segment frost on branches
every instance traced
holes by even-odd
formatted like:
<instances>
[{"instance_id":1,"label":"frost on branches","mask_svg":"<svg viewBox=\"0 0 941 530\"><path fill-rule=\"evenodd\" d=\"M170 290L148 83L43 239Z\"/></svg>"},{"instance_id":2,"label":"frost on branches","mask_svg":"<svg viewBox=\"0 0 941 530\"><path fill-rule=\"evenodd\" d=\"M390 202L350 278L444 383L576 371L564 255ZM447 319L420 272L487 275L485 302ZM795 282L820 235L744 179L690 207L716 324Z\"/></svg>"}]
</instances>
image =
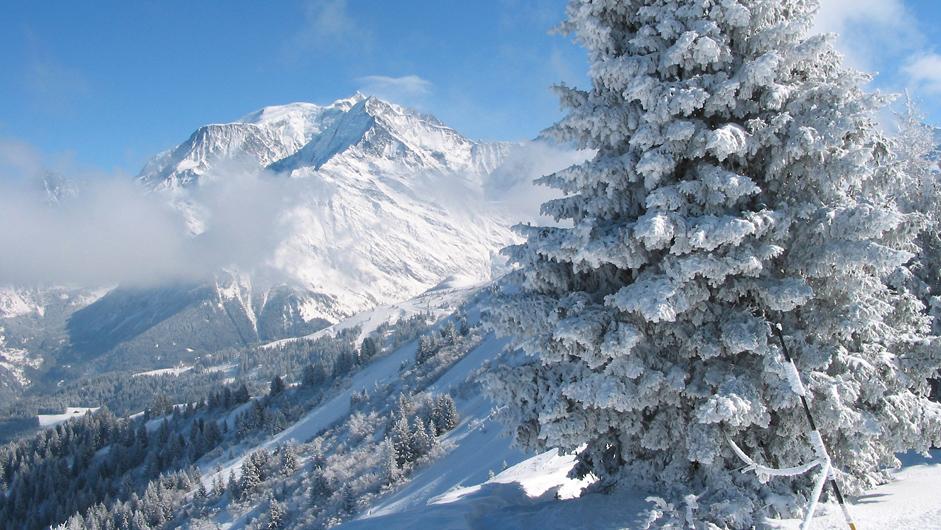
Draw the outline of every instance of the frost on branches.
<instances>
[{"instance_id":1,"label":"frost on branches","mask_svg":"<svg viewBox=\"0 0 941 530\"><path fill-rule=\"evenodd\" d=\"M941 179L933 130L925 122L909 99L905 113L898 116L899 128L898 133L892 140L892 163L887 165L885 190L903 212L920 212L924 216L925 228L918 236L916 241L919 251L909 268L899 271L910 275L900 275L892 279L894 283L918 294L933 316L933 334L941 334L941 232Z\"/></svg>"},{"instance_id":2,"label":"frost on branches","mask_svg":"<svg viewBox=\"0 0 941 530\"><path fill-rule=\"evenodd\" d=\"M762 465L789 468L815 459L806 421L769 325L780 322L808 390L808 400L835 463L837 480L852 494L880 482L897 463L895 453L940 442L941 408L927 399L927 381L941 366L931 320L920 296L909 289L919 232L928 224L923 213L899 205L893 191L906 169L875 125L875 113L885 99L860 90L867 77L843 66L828 36L806 36L816 7L810 0L572 0L565 26L590 53L592 89L559 88L568 115L552 129L559 139L598 151L594 159L540 179L566 193L542 210L559 221L559 227L521 227L526 243L509 249L520 288L505 296L494 310L494 326L530 356L525 364L503 368L489 381L495 397L505 403L519 443L527 447L580 450L578 472L595 474L606 485L617 481L648 488L686 508L695 503L695 517L728 527L748 527L768 513L794 513L810 491L811 475L765 481L739 471L742 465L726 442L726 435Z\"/></svg>"}]
</instances>

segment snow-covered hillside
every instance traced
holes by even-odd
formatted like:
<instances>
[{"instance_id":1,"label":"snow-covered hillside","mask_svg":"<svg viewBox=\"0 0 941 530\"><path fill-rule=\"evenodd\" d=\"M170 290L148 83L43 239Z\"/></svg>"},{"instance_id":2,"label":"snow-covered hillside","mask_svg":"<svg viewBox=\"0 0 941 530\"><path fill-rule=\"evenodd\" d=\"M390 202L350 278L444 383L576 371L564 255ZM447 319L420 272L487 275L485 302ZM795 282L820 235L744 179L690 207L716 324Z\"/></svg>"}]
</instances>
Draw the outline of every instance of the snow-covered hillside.
<instances>
[{"instance_id":1,"label":"snow-covered hillside","mask_svg":"<svg viewBox=\"0 0 941 530\"><path fill-rule=\"evenodd\" d=\"M658 505L646 493L625 485L605 493L584 491L593 480L569 478L575 457L551 450L534 456L513 447L503 425L495 419L495 405L480 393L479 380L490 362L500 358L507 342L486 334L420 391L434 395L454 395L461 423L439 438L432 456L419 462L408 476L380 492L370 492L357 501L353 513L330 521L340 528L380 530L421 528L450 529L502 528L660 528L664 523L650 518L658 513ZM275 454L286 446L292 447L300 462L296 472L279 482L281 501L292 511L291 528L300 525L309 502L305 485L317 471L310 464L318 458L342 462L340 451L351 450L343 427L362 420L363 411L354 405L356 396L368 392L390 401L384 406L393 407L397 378L416 366L416 344L412 341L368 363L331 396L288 426L250 445L227 451L222 457L202 462L202 481L207 489L230 476L238 479L249 456L260 450ZM851 501L850 509L862 528L938 528L937 519L941 512L934 493L941 482L941 468L933 459L906 454L895 481ZM428 310L444 320L456 311L475 317L489 299L485 288L448 284L409 301L363 313L318 333L322 335L358 326L365 337L382 324ZM262 495L257 501L219 503L191 522L197 527L231 529L263 527L271 516L271 501ZM814 528L843 528L842 515L835 504L821 504ZM338 453L322 453L324 432L339 438ZM796 529L800 522L795 520L766 520L767 528ZM348 480L357 481L363 477L353 474ZM289 491L301 484L294 497Z\"/></svg>"},{"instance_id":2,"label":"snow-covered hillside","mask_svg":"<svg viewBox=\"0 0 941 530\"><path fill-rule=\"evenodd\" d=\"M16 286L0 286L0 399L14 396L30 385L47 357L57 349L62 337L66 320L75 311L91 304L103 295L106 291L59 287L41 288Z\"/></svg>"},{"instance_id":3,"label":"snow-covered hillside","mask_svg":"<svg viewBox=\"0 0 941 530\"><path fill-rule=\"evenodd\" d=\"M457 446L447 456L419 474L403 492L379 503L357 519L341 526L345 529L367 529L384 530L416 528L459 529L492 528L497 529L524 528L565 529L590 527L596 529L646 528L649 511L657 507L643 493L624 488L605 494L578 495L582 483L566 476L573 465L573 459L551 451L527 458L488 479L463 482L460 472L447 474L455 466L477 479L480 471L468 463L468 458L483 457L483 462L493 462L491 455L515 454L498 441L484 437L487 429L494 429L493 425L477 426L484 434ZM913 455L903 458L904 465L895 475L895 481L876 488L862 497L850 499L849 509L859 528L880 529L940 529L941 505L937 500L937 491L941 484L941 451L933 451L930 459ZM846 525L839 507L833 502L820 504L812 528L820 530L846 529ZM801 523L797 520L766 520L765 524L768 529L797 530ZM428 495L445 489L444 494Z\"/></svg>"}]
</instances>

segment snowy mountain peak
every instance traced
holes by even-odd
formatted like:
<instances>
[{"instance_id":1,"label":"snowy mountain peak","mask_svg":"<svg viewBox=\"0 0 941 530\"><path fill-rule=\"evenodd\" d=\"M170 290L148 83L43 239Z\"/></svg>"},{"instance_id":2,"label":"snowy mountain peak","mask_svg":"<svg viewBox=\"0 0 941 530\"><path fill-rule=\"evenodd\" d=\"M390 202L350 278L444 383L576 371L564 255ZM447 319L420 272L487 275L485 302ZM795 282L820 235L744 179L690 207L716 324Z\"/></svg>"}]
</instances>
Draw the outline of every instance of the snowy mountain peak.
<instances>
[{"instance_id":1,"label":"snowy mountain peak","mask_svg":"<svg viewBox=\"0 0 941 530\"><path fill-rule=\"evenodd\" d=\"M270 253L258 270L250 272L288 284L297 303L286 304L306 322L322 320L330 322L374 306L414 296L453 275L486 281L493 271L495 252L514 238L502 218L485 203L485 182L494 168L503 162L513 145L472 141L432 116L371 96L358 93L327 105L296 103L261 108L235 122L202 126L176 148L157 157L142 172L140 178L153 189L172 192L171 201L182 212L194 234L212 230L212 217L192 188L213 178L223 179L233 167L266 168L292 179L279 179L291 194L276 210L278 231ZM267 287L255 289L264 298Z\"/></svg>"},{"instance_id":2,"label":"snowy mountain peak","mask_svg":"<svg viewBox=\"0 0 941 530\"><path fill-rule=\"evenodd\" d=\"M242 117L238 122L253 124L272 129L281 137L290 139L295 150L300 148L321 132L330 121L350 109L366 97L358 92L351 97L339 99L330 104L324 106L303 102L298 102L281 105L265 107Z\"/></svg>"},{"instance_id":3,"label":"snowy mountain peak","mask_svg":"<svg viewBox=\"0 0 941 530\"><path fill-rule=\"evenodd\" d=\"M79 189L75 182L58 173L48 172L41 177L40 184L48 204L57 204L70 199L78 195Z\"/></svg>"},{"instance_id":4,"label":"snowy mountain peak","mask_svg":"<svg viewBox=\"0 0 941 530\"><path fill-rule=\"evenodd\" d=\"M270 168L277 172L301 175L319 169L329 162L336 164L366 163L378 170L389 163L413 169L438 172L459 172L477 175L491 171L505 156L507 147L500 144L486 144L470 140L432 116L372 96L366 97L359 95L361 99L327 129L294 155L273 164Z\"/></svg>"},{"instance_id":5,"label":"snowy mountain peak","mask_svg":"<svg viewBox=\"0 0 941 530\"><path fill-rule=\"evenodd\" d=\"M340 99L324 106L301 102L265 107L244 116L235 122L210 124L200 127L184 142L176 147L157 156L147 164L138 176L139 180L152 189L181 189L195 184L221 163L237 161L259 169L295 153L324 130L339 117L366 98L361 93L348 98Z\"/></svg>"},{"instance_id":6,"label":"snowy mountain peak","mask_svg":"<svg viewBox=\"0 0 941 530\"><path fill-rule=\"evenodd\" d=\"M209 172L211 166L222 161L237 160L251 160L263 165L280 158L290 149L291 140L278 137L271 129L248 123L208 124L199 128L183 143L172 150L159 155L146 166L137 178L151 189L175 189L192 185Z\"/></svg>"}]
</instances>

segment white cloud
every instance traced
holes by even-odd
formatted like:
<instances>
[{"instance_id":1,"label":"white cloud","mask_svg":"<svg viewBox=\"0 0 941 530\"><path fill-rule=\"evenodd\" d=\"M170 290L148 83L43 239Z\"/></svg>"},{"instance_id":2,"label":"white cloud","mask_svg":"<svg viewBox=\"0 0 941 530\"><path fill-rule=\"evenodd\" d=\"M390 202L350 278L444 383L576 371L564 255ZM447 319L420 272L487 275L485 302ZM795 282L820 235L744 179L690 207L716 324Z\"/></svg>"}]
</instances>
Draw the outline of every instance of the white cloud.
<instances>
[{"instance_id":1,"label":"white cloud","mask_svg":"<svg viewBox=\"0 0 941 530\"><path fill-rule=\"evenodd\" d=\"M544 141L531 141L524 143L511 151L509 156L488 178L485 192L487 199L496 204L501 212L512 222L533 222L540 225L555 225L554 219L541 215L540 210L542 203L561 197L562 193L558 189L535 185L533 181L541 176L554 173L571 165L583 162L595 154L589 150L580 151Z\"/></svg>"},{"instance_id":2,"label":"white cloud","mask_svg":"<svg viewBox=\"0 0 941 530\"><path fill-rule=\"evenodd\" d=\"M317 0L308 2L305 9L307 28L321 38L327 38L340 36L354 32L358 30L357 26L353 18L348 13L346 0Z\"/></svg>"},{"instance_id":3,"label":"white cloud","mask_svg":"<svg viewBox=\"0 0 941 530\"><path fill-rule=\"evenodd\" d=\"M899 27L911 25L912 20L902 0L821 0L816 20L816 26L818 30L825 31L841 32L850 24L856 22L876 22L888 27Z\"/></svg>"},{"instance_id":4,"label":"white cloud","mask_svg":"<svg viewBox=\"0 0 941 530\"><path fill-rule=\"evenodd\" d=\"M917 23L902 0L821 0L814 28L815 32L830 32L838 34L837 46L853 67L869 71L878 71L894 67L892 63L902 56L909 54L922 45L924 40L917 27Z\"/></svg>"},{"instance_id":5,"label":"white cloud","mask_svg":"<svg viewBox=\"0 0 941 530\"><path fill-rule=\"evenodd\" d=\"M417 106L423 98L431 93L433 85L431 82L416 75L409 75L398 77L394 77L379 75L369 75L356 80L361 85L359 90L364 93L406 105Z\"/></svg>"},{"instance_id":6,"label":"white cloud","mask_svg":"<svg viewBox=\"0 0 941 530\"><path fill-rule=\"evenodd\" d=\"M119 284L144 284L204 278L229 265L245 271L265 268L283 230L281 216L297 198L296 180L279 179L258 170L233 163L219 168L219 178L207 177L207 183L191 195L206 223L206 230L193 238L182 213L167 203L168 196L148 192L126 175L106 174L77 166L62 156L47 156L22 141L0 139L0 249L5 249L0 260L0 284L46 284L104 286ZM54 198L47 194L45 182L66 183L69 192Z\"/></svg>"},{"instance_id":7,"label":"white cloud","mask_svg":"<svg viewBox=\"0 0 941 530\"><path fill-rule=\"evenodd\" d=\"M836 46L845 57L849 65L860 70L877 74L872 86L896 94L907 90L926 112L936 115L940 109L932 96L941 92L941 56L932 49L931 42L920 25L917 15L906 0L821 0L814 28L815 32L830 32L838 34Z\"/></svg>"},{"instance_id":8,"label":"white cloud","mask_svg":"<svg viewBox=\"0 0 941 530\"><path fill-rule=\"evenodd\" d=\"M902 67L902 71L907 75L913 90L920 93L935 95L941 92L941 55L934 53L925 53L923 54L914 56Z\"/></svg>"}]
</instances>

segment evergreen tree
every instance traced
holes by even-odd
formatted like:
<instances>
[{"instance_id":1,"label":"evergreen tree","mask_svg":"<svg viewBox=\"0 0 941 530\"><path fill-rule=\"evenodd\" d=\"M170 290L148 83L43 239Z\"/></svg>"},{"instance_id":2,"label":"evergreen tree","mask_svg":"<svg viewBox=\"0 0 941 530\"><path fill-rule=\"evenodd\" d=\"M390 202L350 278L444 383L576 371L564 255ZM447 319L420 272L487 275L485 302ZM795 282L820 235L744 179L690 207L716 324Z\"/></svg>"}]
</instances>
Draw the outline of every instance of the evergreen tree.
<instances>
[{"instance_id":1,"label":"evergreen tree","mask_svg":"<svg viewBox=\"0 0 941 530\"><path fill-rule=\"evenodd\" d=\"M271 530L278 530L284 528L287 521L287 513L286 506L276 500L272 499L268 505L268 512L266 529Z\"/></svg>"},{"instance_id":2,"label":"evergreen tree","mask_svg":"<svg viewBox=\"0 0 941 530\"><path fill-rule=\"evenodd\" d=\"M372 336L368 336L364 338L360 348L360 356L363 361L367 361L373 357L378 353L378 348L375 340Z\"/></svg>"},{"instance_id":3,"label":"evergreen tree","mask_svg":"<svg viewBox=\"0 0 941 530\"><path fill-rule=\"evenodd\" d=\"M898 116L899 130L892 143L891 162L883 171L887 198L895 201L903 212L919 214L923 217L924 229L918 235L918 251L912 267L914 274L913 278L897 278L896 281L917 293L924 304L930 308L933 316L933 330L935 334L941 333L941 307L937 297L941 294L941 177L937 158L938 152L933 129L924 123L924 118L917 110L912 102L908 99L905 112Z\"/></svg>"},{"instance_id":4,"label":"evergreen tree","mask_svg":"<svg viewBox=\"0 0 941 530\"><path fill-rule=\"evenodd\" d=\"M444 330L443 334L448 344L454 345L458 343L461 336L455 323L453 320L449 321Z\"/></svg>"},{"instance_id":5,"label":"evergreen tree","mask_svg":"<svg viewBox=\"0 0 941 530\"><path fill-rule=\"evenodd\" d=\"M401 470L399 466L399 457L392 439L385 438L380 446L380 463L382 467L382 472L388 483L395 483L401 476Z\"/></svg>"},{"instance_id":6,"label":"evergreen tree","mask_svg":"<svg viewBox=\"0 0 941 530\"><path fill-rule=\"evenodd\" d=\"M250 398L249 391L244 383L239 386L239 388L234 392L233 397L234 401L239 404L248 402Z\"/></svg>"},{"instance_id":7,"label":"evergreen tree","mask_svg":"<svg viewBox=\"0 0 941 530\"><path fill-rule=\"evenodd\" d=\"M333 491L330 484L324 475L322 470L316 467L311 476L310 498L313 505L320 505L323 501L323 500L331 495Z\"/></svg>"},{"instance_id":8,"label":"evergreen tree","mask_svg":"<svg viewBox=\"0 0 941 530\"><path fill-rule=\"evenodd\" d=\"M333 375L339 377L348 374L352 369L355 364L353 354L350 352L340 352L336 359L333 369Z\"/></svg>"},{"instance_id":9,"label":"evergreen tree","mask_svg":"<svg viewBox=\"0 0 941 530\"><path fill-rule=\"evenodd\" d=\"M225 487L221 478L217 470L217 475L213 479L212 493L214 497L221 497L225 492Z\"/></svg>"},{"instance_id":10,"label":"evergreen tree","mask_svg":"<svg viewBox=\"0 0 941 530\"><path fill-rule=\"evenodd\" d=\"M459 423L459 417L454 400L449 394L442 394L436 398L432 410L431 418L437 429L436 435L452 430Z\"/></svg>"},{"instance_id":11,"label":"evergreen tree","mask_svg":"<svg viewBox=\"0 0 941 530\"><path fill-rule=\"evenodd\" d=\"M234 471L230 471L227 480L226 485L226 489L229 493L231 497L236 499L241 496L241 490L239 485L239 481L236 479Z\"/></svg>"},{"instance_id":12,"label":"evergreen tree","mask_svg":"<svg viewBox=\"0 0 941 530\"><path fill-rule=\"evenodd\" d=\"M173 405L166 394L160 393L154 399L148 412L149 417L153 418L163 416L173 412Z\"/></svg>"},{"instance_id":13,"label":"evergreen tree","mask_svg":"<svg viewBox=\"0 0 941 530\"><path fill-rule=\"evenodd\" d=\"M339 494L340 496L340 508L344 513L351 514L356 513L357 501L355 493L350 484L345 484L342 488Z\"/></svg>"},{"instance_id":14,"label":"evergreen tree","mask_svg":"<svg viewBox=\"0 0 941 530\"><path fill-rule=\"evenodd\" d=\"M434 355L438 348L432 335L423 335L419 337L419 342L416 357L417 362L422 362Z\"/></svg>"},{"instance_id":15,"label":"evergreen tree","mask_svg":"<svg viewBox=\"0 0 941 530\"><path fill-rule=\"evenodd\" d=\"M414 426L410 436L410 442L411 452L414 460L429 453L433 445L434 436L430 436L424 422L421 418L416 418Z\"/></svg>"},{"instance_id":16,"label":"evergreen tree","mask_svg":"<svg viewBox=\"0 0 941 530\"><path fill-rule=\"evenodd\" d=\"M404 415L399 415L392 426L391 439L397 458L397 462L400 467L409 462L414 460L415 456L412 450L412 439L407 417Z\"/></svg>"},{"instance_id":17,"label":"evergreen tree","mask_svg":"<svg viewBox=\"0 0 941 530\"><path fill-rule=\"evenodd\" d=\"M285 446L281 448L280 455L280 470L283 475L289 476L298 468L299 464L296 451L292 446Z\"/></svg>"},{"instance_id":18,"label":"evergreen tree","mask_svg":"<svg viewBox=\"0 0 941 530\"><path fill-rule=\"evenodd\" d=\"M269 395L274 396L281 394L285 390L285 385L283 379L278 375L271 380L270 385Z\"/></svg>"},{"instance_id":19,"label":"evergreen tree","mask_svg":"<svg viewBox=\"0 0 941 530\"><path fill-rule=\"evenodd\" d=\"M197 501L204 501L208 497L208 493L204 483L200 480L198 483L196 492L195 493L195 497Z\"/></svg>"},{"instance_id":20,"label":"evergreen tree","mask_svg":"<svg viewBox=\"0 0 941 530\"><path fill-rule=\"evenodd\" d=\"M321 363L316 363L308 366L305 370L303 376L303 385L310 387L315 387L324 384L329 378L329 374L325 366Z\"/></svg>"},{"instance_id":21,"label":"evergreen tree","mask_svg":"<svg viewBox=\"0 0 941 530\"><path fill-rule=\"evenodd\" d=\"M322 452L318 449L315 449L310 456L310 460L311 464L314 469L322 470L326 465L326 459Z\"/></svg>"},{"instance_id":22,"label":"evergreen tree","mask_svg":"<svg viewBox=\"0 0 941 530\"><path fill-rule=\"evenodd\" d=\"M750 527L771 509L770 496L779 495L798 507L812 476L776 477L766 483L737 471L742 465L727 444L729 438L765 464L783 468L816 459L792 375L770 330L780 324L807 388L808 399L843 486L853 494L886 479L899 451L928 448L939 440L941 409L927 399L927 379L939 370L938 341L927 335L930 320L916 294L889 285L889 276L904 275L914 253L920 215L903 212L883 196L887 176L890 145L877 128L875 111L883 100L860 89L868 78L843 66L828 37L808 36L816 2L803 0L571 0L564 25L590 53L591 90L559 89L568 114L552 131L558 139L595 150L593 159L540 179L566 195L543 205L543 211L562 223L554 227L519 227L527 242L507 250L518 271L519 294L505 296L494 310L493 325L532 357L528 363L506 366L489 382L496 399L503 402L519 443L533 449L556 447L577 453L580 474L594 473L604 484L624 480L680 502L690 493L700 495L695 517L730 527Z\"/></svg>"},{"instance_id":23,"label":"evergreen tree","mask_svg":"<svg viewBox=\"0 0 941 530\"><path fill-rule=\"evenodd\" d=\"M437 446L437 438L436 438L440 431L433 420L429 420L426 427L425 431L426 435L429 445L429 451L433 448Z\"/></svg>"},{"instance_id":24,"label":"evergreen tree","mask_svg":"<svg viewBox=\"0 0 941 530\"><path fill-rule=\"evenodd\" d=\"M911 267L912 275L898 274L891 279L893 287L911 290L929 310L932 322L932 334L941 335L941 250L941 181L938 160L938 152L933 129L925 123L924 116L918 112L912 101L907 99L905 112L898 116L899 130L892 143L891 162L883 171L887 198L895 201L903 212L921 214L924 227L917 239L918 251ZM941 400L941 380L935 377L930 380L932 388L931 396L935 400Z\"/></svg>"}]
</instances>

